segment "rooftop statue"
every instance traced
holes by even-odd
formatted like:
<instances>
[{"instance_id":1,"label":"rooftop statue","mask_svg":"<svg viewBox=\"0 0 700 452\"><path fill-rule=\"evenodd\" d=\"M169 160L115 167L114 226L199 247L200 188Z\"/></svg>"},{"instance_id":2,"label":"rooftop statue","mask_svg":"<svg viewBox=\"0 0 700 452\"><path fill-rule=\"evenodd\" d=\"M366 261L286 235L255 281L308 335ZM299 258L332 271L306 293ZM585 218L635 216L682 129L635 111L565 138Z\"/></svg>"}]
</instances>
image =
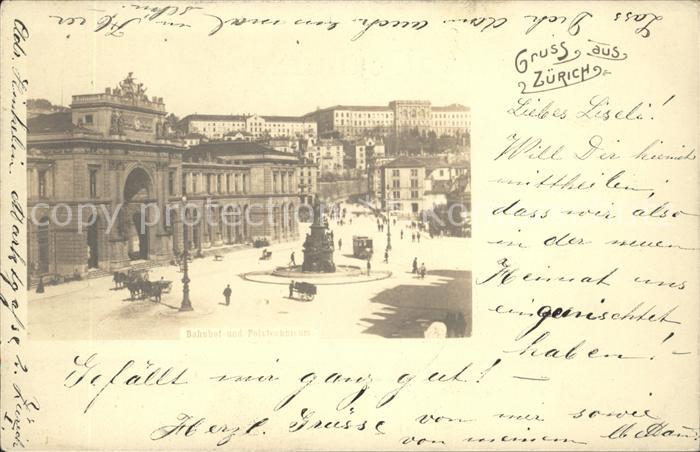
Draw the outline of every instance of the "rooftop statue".
<instances>
[{"instance_id":1,"label":"rooftop statue","mask_svg":"<svg viewBox=\"0 0 700 452\"><path fill-rule=\"evenodd\" d=\"M146 89L143 85L143 83L136 83L136 80L133 76L133 72L129 72L126 78L119 82L119 86L114 91L119 95L135 100L139 100L148 101L148 97L146 95Z\"/></svg>"}]
</instances>

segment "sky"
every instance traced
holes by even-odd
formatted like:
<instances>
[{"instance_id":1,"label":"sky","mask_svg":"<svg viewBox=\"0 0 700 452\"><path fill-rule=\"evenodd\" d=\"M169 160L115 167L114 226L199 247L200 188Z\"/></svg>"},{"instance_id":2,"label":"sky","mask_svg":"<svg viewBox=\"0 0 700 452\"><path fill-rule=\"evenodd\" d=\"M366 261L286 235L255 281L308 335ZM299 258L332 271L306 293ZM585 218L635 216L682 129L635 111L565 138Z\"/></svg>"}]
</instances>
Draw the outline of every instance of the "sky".
<instances>
[{"instance_id":1,"label":"sky","mask_svg":"<svg viewBox=\"0 0 700 452\"><path fill-rule=\"evenodd\" d=\"M473 84L471 75L479 69L471 65L470 48L465 35L456 28L441 24L443 18L465 15L457 3L433 3L426 13L425 3L420 13L412 5L360 3L366 11L353 10L350 4L306 3L293 4L271 3L195 4L203 10L185 12L181 19L192 27L177 28L145 21L125 27L123 37L104 36L107 29L94 33L95 25L106 15L116 14L113 23L145 15L144 11L131 11L128 3L75 2L71 4L39 3L31 17L30 97L45 98L56 104L68 105L72 95L103 92L105 87L113 87L131 71L137 80L146 86L148 95L163 97L168 111L180 116L193 113L296 115L337 104L366 105L385 105L394 99L427 99L438 105L457 103L468 105ZM364 26L354 19L383 17L411 20L428 19L430 24L423 30L372 28L356 41L351 40ZM213 16L222 18L276 18L287 22L280 26L249 24L237 27L224 25L214 36L206 36L220 21ZM326 31L327 25L292 25L299 18L340 22L333 31ZM59 24L59 17L86 17L86 26ZM182 8L188 4L169 3Z\"/></svg>"}]
</instances>

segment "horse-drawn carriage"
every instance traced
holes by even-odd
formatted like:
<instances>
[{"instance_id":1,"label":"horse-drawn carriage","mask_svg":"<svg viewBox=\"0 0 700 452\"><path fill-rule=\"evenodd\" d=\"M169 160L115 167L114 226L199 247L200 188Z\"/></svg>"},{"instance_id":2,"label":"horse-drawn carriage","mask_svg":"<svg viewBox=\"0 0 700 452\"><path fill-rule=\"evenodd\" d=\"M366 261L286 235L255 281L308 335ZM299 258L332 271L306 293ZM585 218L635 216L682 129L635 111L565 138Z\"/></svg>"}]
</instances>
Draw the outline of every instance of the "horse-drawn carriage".
<instances>
[{"instance_id":1,"label":"horse-drawn carriage","mask_svg":"<svg viewBox=\"0 0 700 452\"><path fill-rule=\"evenodd\" d=\"M113 280L115 283L115 290L126 288L129 290L131 300L138 299L144 299L148 298L160 302L161 294L170 292L172 287L172 281L161 280L152 282L148 278L148 270L136 270L130 269L126 272L114 272Z\"/></svg>"},{"instance_id":2,"label":"horse-drawn carriage","mask_svg":"<svg viewBox=\"0 0 700 452\"><path fill-rule=\"evenodd\" d=\"M159 287L162 293L170 293L170 292L172 288L172 281L166 280L161 279L161 280L153 282L152 284Z\"/></svg>"},{"instance_id":3,"label":"horse-drawn carriage","mask_svg":"<svg viewBox=\"0 0 700 452\"><path fill-rule=\"evenodd\" d=\"M309 301L313 300L317 292L317 289L315 285L310 283L304 282L295 282L293 285L293 292L298 293L299 297L305 301Z\"/></svg>"},{"instance_id":4,"label":"horse-drawn carriage","mask_svg":"<svg viewBox=\"0 0 700 452\"><path fill-rule=\"evenodd\" d=\"M126 288L129 282L137 280L147 279L148 270L143 269L141 270L128 269L126 272L118 271L113 272L113 281L115 285L115 290Z\"/></svg>"},{"instance_id":5,"label":"horse-drawn carriage","mask_svg":"<svg viewBox=\"0 0 700 452\"><path fill-rule=\"evenodd\" d=\"M267 250L268 249L264 249L260 258L258 259L261 260L270 260L271 258L272 252Z\"/></svg>"}]
</instances>

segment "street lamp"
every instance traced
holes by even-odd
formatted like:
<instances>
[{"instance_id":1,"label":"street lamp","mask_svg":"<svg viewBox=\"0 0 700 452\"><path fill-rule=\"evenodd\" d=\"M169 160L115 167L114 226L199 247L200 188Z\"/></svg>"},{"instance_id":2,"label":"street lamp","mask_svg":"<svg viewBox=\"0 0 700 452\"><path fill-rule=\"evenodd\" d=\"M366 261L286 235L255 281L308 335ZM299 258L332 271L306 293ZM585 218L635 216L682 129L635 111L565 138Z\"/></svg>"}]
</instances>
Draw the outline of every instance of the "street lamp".
<instances>
[{"instance_id":1,"label":"street lamp","mask_svg":"<svg viewBox=\"0 0 700 452\"><path fill-rule=\"evenodd\" d=\"M183 211L183 244L184 250L183 257L184 259L183 276L182 280L183 284L183 296L179 312L193 311L189 296L189 284L190 280L188 276L188 249L185 208L187 201L187 197L182 195Z\"/></svg>"}]
</instances>

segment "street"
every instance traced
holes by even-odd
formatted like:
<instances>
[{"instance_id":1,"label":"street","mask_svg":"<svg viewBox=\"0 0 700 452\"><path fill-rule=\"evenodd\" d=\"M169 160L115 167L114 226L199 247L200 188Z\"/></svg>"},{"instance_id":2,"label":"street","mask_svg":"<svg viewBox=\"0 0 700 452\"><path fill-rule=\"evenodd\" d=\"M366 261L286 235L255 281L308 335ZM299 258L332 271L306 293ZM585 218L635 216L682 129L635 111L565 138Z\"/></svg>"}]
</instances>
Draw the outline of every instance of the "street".
<instances>
[{"instance_id":1,"label":"street","mask_svg":"<svg viewBox=\"0 0 700 452\"><path fill-rule=\"evenodd\" d=\"M365 261L352 257L353 234L369 236L374 240L372 271L392 272L389 278L350 284L325 284L320 280L307 280L317 285L318 293L312 302L288 298L288 279L279 278L279 283L252 282L243 279L240 275L256 271L269 271L289 263L290 254L294 250L297 264L303 261L302 243L309 224L300 223L300 240L270 245L271 260L259 260L261 249L247 248L224 254L222 261L215 261L213 256L193 260L189 265L190 298L195 311L182 313L178 311L182 297L182 274L176 266L154 267L150 272L150 281L162 279L173 281L171 292L163 295L160 303L147 300L130 301L128 289L116 290L110 276L45 287L45 293L37 294L33 289L29 295L29 335L34 340L65 339L175 339L187 336L187 331L217 330L238 331L237 336L248 337L259 335L304 335L325 338L422 338L427 327L435 320L443 320L448 310L462 312L467 322L467 336L471 330L471 257L469 239L448 237L430 239L427 232L422 232L420 243L411 242L410 222L400 221L391 226L391 249L388 264L383 262L387 231L378 232L375 217L360 205L344 204L348 212L344 226L329 222L336 241L335 265L354 265L365 271ZM413 258L418 257L418 265L425 263L427 274L423 280L410 271ZM223 292L228 283L232 290L231 305L225 306ZM336 245L340 237L343 243L341 251Z\"/></svg>"}]
</instances>

